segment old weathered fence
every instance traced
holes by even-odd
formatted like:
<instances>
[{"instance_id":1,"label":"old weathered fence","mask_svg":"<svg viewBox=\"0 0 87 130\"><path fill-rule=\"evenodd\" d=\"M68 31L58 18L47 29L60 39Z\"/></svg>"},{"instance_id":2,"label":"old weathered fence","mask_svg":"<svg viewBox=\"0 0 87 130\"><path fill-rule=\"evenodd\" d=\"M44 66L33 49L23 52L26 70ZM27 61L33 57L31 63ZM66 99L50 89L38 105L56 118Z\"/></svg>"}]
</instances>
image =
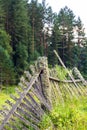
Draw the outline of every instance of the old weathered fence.
<instances>
[{"instance_id":1,"label":"old weathered fence","mask_svg":"<svg viewBox=\"0 0 87 130\"><path fill-rule=\"evenodd\" d=\"M16 130L20 128L22 130L27 130L32 127L33 129L38 130L39 130L39 122L40 122L43 115L46 111L50 111L51 109L50 94L52 93L47 93L48 91L50 92L49 78L48 73L48 69L47 58L46 58L42 57L44 58L39 58L37 62L34 66L30 66L30 69L31 73L27 72L25 72L25 76L21 78L20 87L17 91L18 94L16 96L12 96L11 94L12 101L8 101L7 99L6 104L7 102L8 106L4 106L4 110L2 111L1 112L1 117L0 115L1 121L0 130L8 130L13 129L11 130Z\"/></svg>"},{"instance_id":2,"label":"old weathered fence","mask_svg":"<svg viewBox=\"0 0 87 130\"><path fill-rule=\"evenodd\" d=\"M31 129L31 128L35 130L39 130L39 124L44 114L50 112L54 103L60 102L64 104L64 101L68 96L72 101L72 97L76 97L78 100L78 97L85 95L87 95L87 91L86 86L84 86L80 78L80 80L71 80L67 81L70 83L67 83L66 79L65 81L61 81L56 78L58 77L53 77L53 70L49 72L47 61L47 58L45 57L41 57L36 61L34 66L30 66L30 72L28 71L25 72L23 77L22 77L19 85L21 86L15 91L17 91L17 95L15 96L11 95L11 101L8 100L6 101L7 105L2 107L5 109L0 112L1 116L0 117L1 119L0 124L1 122L0 129L1 130L19 130L19 129L23 130L27 130Z\"/></svg>"}]
</instances>

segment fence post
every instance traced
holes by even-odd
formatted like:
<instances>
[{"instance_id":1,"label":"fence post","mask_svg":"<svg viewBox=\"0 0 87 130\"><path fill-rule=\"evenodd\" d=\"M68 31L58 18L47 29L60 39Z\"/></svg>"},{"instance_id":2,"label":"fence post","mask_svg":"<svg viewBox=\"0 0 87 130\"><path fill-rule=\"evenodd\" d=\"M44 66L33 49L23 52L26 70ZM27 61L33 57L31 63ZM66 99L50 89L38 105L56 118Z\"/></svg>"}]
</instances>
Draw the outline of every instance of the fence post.
<instances>
[{"instance_id":1,"label":"fence post","mask_svg":"<svg viewBox=\"0 0 87 130\"><path fill-rule=\"evenodd\" d=\"M87 82L86 81L80 72L77 68L78 67L74 67L73 70L72 70L75 75L76 76L82 81L83 85L87 86Z\"/></svg>"},{"instance_id":2,"label":"fence post","mask_svg":"<svg viewBox=\"0 0 87 130\"><path fill-rule=\"evenodd\" d=\"M38 60L37 64L38 62L38 69L41 70L42 70L40 77L41 75L41 82L42 92L45 98L47 103L49 103L50 106L52 106L51 101L51 87L49 79L49 71L48 64L47 57L39 57Z\"/></svg>"}]
</instances>

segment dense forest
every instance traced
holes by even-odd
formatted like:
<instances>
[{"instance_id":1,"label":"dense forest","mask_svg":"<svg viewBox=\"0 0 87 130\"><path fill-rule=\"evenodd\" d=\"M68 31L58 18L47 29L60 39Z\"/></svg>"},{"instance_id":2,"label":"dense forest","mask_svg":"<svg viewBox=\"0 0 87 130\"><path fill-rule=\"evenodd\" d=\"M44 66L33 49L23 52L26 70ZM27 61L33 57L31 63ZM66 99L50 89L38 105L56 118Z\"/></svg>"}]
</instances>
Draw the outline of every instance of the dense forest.
<instances>
[{"instance_id":1,"label":"dense forest","mask_svg":"<svg viewBox=\"0 0 87 130\"><path fill-rule=\"evenodd\" d=\"M86 79L87 77L87 40L85 36L83 23L82 22L79 16L77 19L75 15L73 12L70 8L66 6L59 11L58 13L54 13L52 9L49 5L47 5L45 0L42 0L42 3L39 3L38 0L31 0L29 3L28 0L0 0L0 83L3 84L14 84L18 82L21 75L23 74L24 70L28 70L30 64L40 56L46 56L48 57L49 65L50 67L59 64L57 59L54 53L53 52L54 48L57 51L67 67L69 68L73 68L74 66L78 67L81 72Z\"/></svg>"}]
</instances>

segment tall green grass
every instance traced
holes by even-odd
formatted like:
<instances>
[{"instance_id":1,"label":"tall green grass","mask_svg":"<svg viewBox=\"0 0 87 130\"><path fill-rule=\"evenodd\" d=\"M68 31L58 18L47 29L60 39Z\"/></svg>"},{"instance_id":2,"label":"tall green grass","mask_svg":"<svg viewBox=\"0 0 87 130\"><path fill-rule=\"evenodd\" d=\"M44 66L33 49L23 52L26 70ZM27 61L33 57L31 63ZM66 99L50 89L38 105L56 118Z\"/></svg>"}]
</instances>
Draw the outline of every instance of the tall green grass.
<instances>
[{"instance_id":1,"label":"tall green grass","mask_svg":"<svg viewBox=\"0 0 87 130\"><path fill-rule=\"evenodd\" d=\"M53 109L50 114L44 115L41 124L40 122L40 126L41 130L49 130L47 129L52 130L87 130L87 98L85 97L78 100L74 99L72 101L68 100L65 103L65 105L60 104L53 107Z\"/></svg>"},{"instance_id":2,"label":"tall green grass","mask_svg":"<svg viewBox=\"0 0 87 130\"><path fill-rule=\"evenodd\" d=\"M8 99L9 100L11 100L10 95L11 94L15 94L15 88L18 86L9 86L5 87L6 86L2 87L2 90L0 92L0 109L2 109L2 106L5 105L5 101Z\"/></svg>"}]
</instances>

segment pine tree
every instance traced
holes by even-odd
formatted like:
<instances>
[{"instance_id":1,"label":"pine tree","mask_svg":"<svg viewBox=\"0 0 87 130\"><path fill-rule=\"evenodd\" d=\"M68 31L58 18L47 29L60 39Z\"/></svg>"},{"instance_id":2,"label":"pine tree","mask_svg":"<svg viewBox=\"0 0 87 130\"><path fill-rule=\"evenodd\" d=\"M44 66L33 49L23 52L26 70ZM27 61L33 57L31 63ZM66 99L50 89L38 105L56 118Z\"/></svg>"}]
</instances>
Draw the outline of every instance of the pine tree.
<instances>
[{"instance_id":1,"label":"pine tree","mask_svg":"<svg viewBox=\"0 0 87 130\"><path fill-rule=\"evenodd\" d=\"M26 63L27 61L27 57L25 58L26 57L22 57L21 65L20 62L18 65L20 55L17 50L22 48L18 47L21 45L22 46L26 46L23 48L25 49L24 52L25 53L28 53L27 47L28 45L28 24L27 5L26 1L22 0L21 1L19 0L15 0L14 5L11 6L14 6L14 19L13 17L14 21L14 29L11 30L15 32L12 37L13 45L14 47L13 48L15 52L14 59L14 63L17 69L17 71L19 67L22 71L23 74L23 72L26 68L25 63L24 65L24 60ZM19 71L16 72L20 73ZM20 49L19 53L21 51ZM25 54L23 55L26 56ZM26 58L26 61L25 60Z\"/></svg>"},{"instance_id":2,"label":"pine tree","mask_svg":"<svg viewBox=\"0 0 87 130\"><path fill-rule=\"evenodd\" d=\"M49 5L47 8L45 1L45 0L42 1L42 3L38 3L38 1L36 0L32 0L29 5L29 13L30 21L32 32L31 31L32 37L31 44L30 49L31 47L31 55L33 55L35 53L34 57L37 53L37 55L47 55L48 51L48 45L50 40L49 39L49 32L50 26L52 22L52 17L53 13L51 8Z\"/></svg>"},{"instance_id":3,"label":"pine tree","mask_svg":"<svg viewBox=\"0 0 87 130\"><path fill-rule=\"evenodd\" d=\"M9 34L5 33L7 32L3 30L0 30L0 69L1 77L3 81L4 84L8 83L6 82L10 83L14 83L13 79L14 80L15 79L15 75L13 63L11 57L12 49L10 43L11 38L10 38Z\"/></svg>"},{"instance_id":4,"label":"pine tree","mask_svg":"<svg viewBox=\"0 0 87 130\"><path fill-rule=\"evenodd\" d=\"M2 0L0 0L0 29L4 29L5 19L5 13L3 8L3 4Z\"/></svg>"},{"instance_id":5,"label":"pine tree","mask_svg":"<svg viewBox=\"0 0 87 130\"><path fill-rule=\"evenodd\" d=\"M35 55L43 55L43 46L42 31L44 25L43 22L44 15L43 14L43 8L41 4L37 2L39 1L35 0L32 0L29 4L29 8L28 9L29 13L28 13L30 18L31 30L32 30L31 33L31 43L30 47L31 59L34 59Z\"/></svg>"},{"instance_id":6,"label":"pine tree","mask_svg":"<svg viewBox=\"0 0 87 130\"><path fill-rule=\"evenodd\" d=\"M85 51L84 47L85 49L86 40L84 31L84 27L80 18L79 16L78 19L76 21L74 29L75 31L75 36L74 41L75 45L72 50L72 65L73 65L79 68L79 69L82 68L81 65L82 67L81 62L83 63L82 59L84 59L80 57L84 57L81 55L85 55L83 53L83 51Z\"/></svg>"},{"instance_id":7,"label":"pine tree","mask_svg":"<svg viewBox=\"0 0 87 130\"><path fill-rule=\"evenodd\" d=\"M28 53L28 41L29 37L28 39L29 35L28 37L29 26L28 23L29 25L28 18L28 11L27 0L7 0L9 1L3 0L3 5L5 12L5 28L7 32L8 32L11 37L11 44L13 51L13 57L12 55L13 59L14 65L19 76L20 73L19 70L22 70L22 71L21 75L26 68L25 63L24 65L24 60L28 58L26 57L27 58L23 57L22 60L23 62L20 64L18 64L19 59L20 55L17 50L19 50L19 48L18 48L20 45L21 43L21 46L25 46L24 49L25 49L24 53ZM26 56L28 55L23 54ZM18 68L19 68L21 69L18 70ZM27 63L27 60L26 61Z\"/></svg>"},{"instance_id":8,"label":"pine tree","mask_svg":"<svg viewBox=\"0 0 87 130\"><path fill-rule=\"evenodd\" d=\"M87 79L87 40L86 42L86 46L81 48L80 57L80 58L79 67L78 65L80 72L81 70L81 72L85 79Z\"/></svg>"},{"instance_id":9,"label":"pine tree","mask_svg":"<svg viewBox=\"0 0 87 130\"><path fill-rule=\"evenodd\" d=\"M9 83L7 84L14 83L15 83L15 78L14 67L11 59L7 51L8 50L5 50L0 44L0 72L1 76L0 74L0 79L2 79L3 84Z\"/></svg>"},{"instance_id":10,"label":"pine tree","mask_svg":"<svg viewBox=\"0 0 87 130\"><path fill-rule=\"evenodd\" d=\"M76 22L76 26L77 38L77 43L75 43L79 45L77 46L81 46L81 47L85 45L86 38L85 37L84 26L80 18L79 16Z\"/></svg>"},{"instance_id":11,"label":"pine tree","mask_svg":"<svg viewBox=\"0 0 87 130\"><path fill-rule=\"evenodd\" d=\"M10 44L11 39L10 35L6 33L6 31L0 29L0 46L1 46L7 51L10 56L12 52L12 48Z\"/></svg>"},{"instance_id":12,"label":"pine tree","mask_svg":"<svg viewBox=\"0 0 87 130\"><path fill-rule=\"evenodd\" d=\"M72 54L72 49L74 46L74 45L73 41L72 41L74 37L73 36L73 29L75 25L75 17L72 10L71 10L66 6L62 9L61 9L58 15L55 15L54 22L53 32L52 37L56 38L54 39L56 40L52 40L52 43L54 47L54 50L56 45L56 50L57 50L60 56L64 62L67 66L71 66Z\"/></svg>"}]
</instances>

